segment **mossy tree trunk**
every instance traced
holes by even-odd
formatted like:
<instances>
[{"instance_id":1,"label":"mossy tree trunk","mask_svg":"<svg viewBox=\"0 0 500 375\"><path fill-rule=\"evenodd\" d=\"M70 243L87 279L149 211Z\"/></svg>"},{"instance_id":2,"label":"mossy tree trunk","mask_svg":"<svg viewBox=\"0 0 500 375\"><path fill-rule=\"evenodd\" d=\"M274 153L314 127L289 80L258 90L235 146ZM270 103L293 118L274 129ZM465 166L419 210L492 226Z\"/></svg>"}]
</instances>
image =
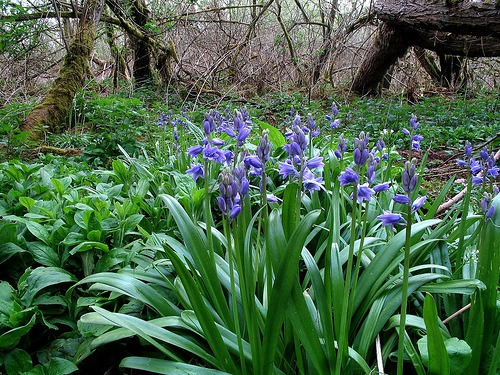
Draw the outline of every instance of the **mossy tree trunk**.
<instances>
[{"instance_id":1,"label":"mossy tree trunk","mask_svg":"<svg viewBox=\"0 0 500 375\"><path fill-rule=\"evenodd\" d=\"M70 110L74 97L77 92L83 85L85 76L88 70L88 63L94 44L95 33L96 26L100 19L104 3L104 0L87 0L84 6L83 14L80 19L76 33L69 46L69 50L64 58L62 66L50 89L46 96L28 115L21 125L21 130L28 131L31 139L41 139L45 127L52 132L60 132L63 124Z\"/></svg>"},{"instance_id":2,"label":"mossy tree trunk","mask_svg":"<svg viewBox=\"0 0 500 375\"><path fill-rule=\"evenodd\" d=\"M151 62L151 56L150 45L146 40L138 38L133 38L134 42L134 59L133 74L136 84L140 85L152 79ZM132 9L132 18L135 24L143 31L149 20L149 11L144 0L133 0Z\"/></svg>"}]
</instances>

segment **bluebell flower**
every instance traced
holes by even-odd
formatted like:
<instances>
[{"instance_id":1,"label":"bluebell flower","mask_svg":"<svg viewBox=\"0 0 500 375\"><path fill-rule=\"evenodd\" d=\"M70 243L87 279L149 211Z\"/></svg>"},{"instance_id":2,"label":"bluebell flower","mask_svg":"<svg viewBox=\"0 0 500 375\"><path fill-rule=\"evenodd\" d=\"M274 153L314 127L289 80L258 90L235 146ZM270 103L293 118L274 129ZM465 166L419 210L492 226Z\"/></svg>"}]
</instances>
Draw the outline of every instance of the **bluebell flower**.
<instances>
[{"instance_id":1,"label":"bluebell flower","mask_svg":"<svg viewBox=\"0 0 500 375\"><path fill-rule=\"evenodd\" d=\"M205 134L208 137L215 129L215 123L213 117L209 113L205 113L204 117L203 126Z\"/></svg>"},{"instance_id":2,"label":"bluebell flower","mask_svg":"<svg viewBox=\"0 0 500 375\"><path fill-rule=\"evenodd\" d=\"M411 114L410 121L410 126L415 130L417 130L420 124L419 123L417 120L417 116L413 114Z\"/></svg>"},{"instance_id":3,"label":"bluebell flower","mask_svg":"<svg viewBox=\"0 0 500 375\"><path fill-rule=\"evenodd\" d=\"M296 156L300 156L302 155L302 151L301 148L297 142L291 142L291 143L284 145L283 148L289 155L292 159L293 158Z\"/></svg>"},{"instance_id":4,"label":"bluebell flower","mask_svg":"<svg viewBox=\"0 0 500 375\"><path fill-rule=\"evenodd\" d=\"M499 167L496 166L496 161L493 153L491 153L486 162L486 173L494 178L497 178L499 174Z\"/></svg>"},{"instance_id":5,"label":"bluebell flower","mask_svg":"<svg viewBox=\"0 0 500 375\"><path fill-rule=\"evenodd\" d=\"M399 195L395 195L392 199L396 202L404 205L408 205L410 203L410 199L407 195L397 194Z\"/></svg>"},{"instance_id":6,"label":"bluebell flower","mask_svg":"<svg viewBox=\"0 0 500 375\"><path fill-rule=\"evenodd\" d=\"M410 131L408 129L404 128L403 127L402 132L406 135L410 135Z\"/></svg>"},{"instance_id":7,"label":"bluebell flower","mask_svg":"<svg viewBox=\"0 0 500 375\"><path fill-rule=\"evenodd\" d=\"M225 141L219 138L212 138L210 142L211 142L212 145L217 146L221 146L225 144Z\"/></svg>"},{"instance_id":8,"label":"bluebell flower","mask_svg":"<svg viewBox=\"0 0 500 375\"><path fill-rule=\"evenodd\" d=\"M417 151L420 150L420 143L422 139L423 141L423 136L419 135L414 135L412 138L412 149Z\"/></svg>"},{"instance_id":9,"label":"bluebell flower","mask_svg":"<svg viewBox=\"0 0 500 375\"><path fill-rule=\"evenodd\" d=\"M388 211L384 211L384 214L377 216L377 219L380 220L383 226L390 226L391 229L394 229L394 225L395 225L405 221L404 220L401 214L396 213L392 213Z\"/></svg>"},{"instance_id":10,"label":"bluebell flower","mask_svg":"<svg viewBox=\"0 0 500 375\"><path fill-rule=\"evenodd\" d=\"M479 162L474 159L471 159L470 162L470 168L473 175L475 175L482 171L483 167Z\"/></svg>"},{"instance_id":11,"label":"bluebell flower","mask_svg":"<svg viewBox=\"0 0 500 375\"><path fill-rule=\"evenodd\" d=\"M232 160L233 160L234 154L232 151L228 150L224 150L222 151L225 157L225 161L227 165L231 164Z\"/></svg>"},{"instance_id":12,"label":"bluebell flower","mask_svg":"<svg viewBox=\"0 0 500 375\"><path fill-rule=\"evenodd\" d=\"M339 181L341 186L345 186L352 183L356 185L359 181L359 177L357 173L352 169L348 167L344 172L342 172L338 178Z\"/></svg>"},{"instance_id":13,"label":"bluebell flower","mask_svg":"<svg viewBox=\"0 0 500 375\"><path fill-rule=\"evenodd\" d=\"M241 147L250 133L251 132L250 128L246 127L243 127L239 130L237 138L238 143L236 144Z\"/></svg>"},{"instance_id":14,"label":"bluebell flower","mask_svg":"<svg viewBox=\"0 0 500 375\"><path fill-rule=\"evenodd\" d=\"M417 182L418 180L418 176L416 172L415 160L412 160L412 162L407 161L405 164L403 173L402 174L402 186L404 191L408 194L412 192L416 187Z\"/></svg>"},{"instance_id":15,"label":"bluebell flower","mask_svg":"<svg viewBox=\"0 0 500 375\"><path fill-rule=\"evenodd\" d=\"M334 153L337 158L342 159L343 157L343 155L347 148L346 142L344 138L340 136L338 142L337 150Z\"/></svg>"},{"instance_id":16,"label":"bluebell flower","mask_svg":"<svg viewBox=\"0 0 500 375\"><path fill-rule=\"evenodd\" d=\"M492 217L493 215L495 210L495 206L491 205L487 211L486 210L485 217L488 219Z\"/></svg>"},{"instance_id":17,"label":"bluebell flower","mask_svg":"<svg viewBox=\"0 0 500 375\"><path fill-rule=\"evenodd\" d=\"M331 129L335 129L339 127L340 125L340 120L338 119L336 119L331 122L330 127Z\"/></svg>"},{"instance_id":18,"label":"bluebell flower","mask_svg":"<svg viewBox=\"0 0 500 375\"><path fill-rule=\"evenodd\" d=\"M472 184L474 185L478 185L482 184L484 180L483 177L473 176L472 179Z\"/></svg>"},{"instance_id":19,"label":"bluebell flower","mask_svg":"<svg viewBox=\"0 0 500 375\"><path fill-rule=\"evenodd\" d=\"M468 165L468 163L464 160L460 159L456 159L457 164L460 166L464 167Z\"/></svg>"},{"instance_id":20,"label":"bluebell flower","mask_svg":"<svg viewBox=\"0 0 500 375\"><path fill-rule=\"evenodd\" d=\"M484 162L485 161L488 159L489 155L487 147L486 146L482 148L480 152L480 156Z\"/></svg>"},{"instance_id":21,"label":"bluebell flower","mask_svg":"<svg viewBox=\"0 0 500 375\"><path fill-rule=\"evenodd\" d=\"M240 181L241 186L240 187L240 194L244 197L248 193L249 187L249 182L247 178L246 177L242 177Z\"/></svg>"},{"instance_id":22,"label":"bluebell flower","mask_svg":"<svg viewBox=\"0 0 500 375\"><path fill-rule=\"evenodd\" d=\"M241 206L238 204L233 206L230 212L230 219L234 219L235 218L240 214L241 210Z\"/></svg>"},{"instance_id":23,"label":"bluebell flower","mask_svg":"<svg viewBox=\"0 0 500 375\"><path fill-rule=\"evenodd\" d=\"M319 191L323 180L321 177L317 177L319 178L307 179L303 181L303 188L311 193L314 191Z\"/></svg>"},{"instance_id":24,"label":"bluebell flower","mask_svg":"<svg viewBox=\"0 0 500 375\"><path fill-rule=\"evenodd\" d=\"M187 174L192 174L193 176L194 181L196 181L199 177L204 178L204 169L202 165L198 163L199 164L192 165L191 168L186 171Z\"/></svg>"},{"instance_id":25,"label":"bluebell flower","mask_svg":"<svg viewBox=\"0 0 500 375\"><path fill-rule=\"evenodd\" d=\"M377 193L388 190L390 187L390 183L388 182L383 182L385 183L378 184L374 186L373 185L373 190Z\"/></svg>"},{"instance_id":26,"label":"bluebell flower","mask_svg":"<svg viewBox=\"0 0 500 375\"><path fill-rule=\"evenodd\" d=\"M469 158L473 155L472 154L473 149L471 143L468 141L465 142L464 151L465 155Z\"/></svg>"},{"instance_id":27,"label":"bluebell flower","mask_svg":"<svg viewBox=\"0 0 500 375\"><path fill-rule=\"evenodd\" d=\"M284 179L291 175L298 177L299 173L293 165L291 161L287 158L286 162L280 162L278 163L279 173L283 178Z\"/></svg>"},{"instance_id":28,"label":"bluebell flower","mask_svg":"<svg viewBox=\"0 0 500 375\"><path fill-rule=\"evenodd\" d=\"M267 194L266 199L267 197L267 202L274 203L278 202L278 198L274 195L270 194Z\"/></svg>"},{"instance_id":29,"label":"bluebell flower","mask_svg":"<svg viewBox=\"0 0 500 375\"><path fill-rule=\"evenodd\" d=\"M385 143L383 139L378 139L376 143L376 147L378 151L382 152L385 147Z\"/></svg>"},{"instance_id":30,"label":"bluebell flower","mask_svg":"<svg viewBox=\"0 0 500 375\"><path fill-rule=\"evenodd\" d=\"M252 167L261 169L263 166L261 161L257 155L248 155L250 156L245 157L244 161L245 165L249 168L250 166Z\"/></svg>"},{"instance_id":31,"label":"bluebell flower","mask_svg":"<svg viewBox=\"0 0 500 375\"><path fill-rule=\"evenodd\" d=\"M256 151L258 157L264 165L269 159L270 155L270 151L269 130L265 129L260 139L259 144Z\"/></svg>"},{"instance_id":32,"label":"bluebell flower","mask_svg":"<svg viewBox=\"0 0 500 375\"><path fill-rule=\"evenodd\" d=\"M314 157L310 159L306 162L306 166L310 169L312 169L322 167L324 166L323 159L323 157L317 156Z\"/></svg>"},{"instance_id":33,"label":"bluebell flower","mask_svg":"<svg viewBox=\"0 0 500 375\"><path fill-rule=\"evenodd\" d=\"M354 151L354 160L355 164L361 166L365 164L368 159L370 155L370 154L367 148L369 140L367 135L362 131L363 132L360 132L359 138L355 138L354 141L355 148Z\"/></svg>"},{"instance_id":34,"label":"bluebell flower","mask_svg":"<svg viewBox=\"0 0 500 375\"><path fill-rule=\"evenodd\" d=\"M334 102L332 102L331 109L332 116L335 117L337 116L339 112L338 108Z\"/></svg>"},{"instance_id":35,"label":"bluebell flower","mask_svg":"<svg viewBox=\"0 0 500 375\"><path fill-rule=\"evenodd\" d=\"M188 154L193 158L198 156L203 150L203 147L198 145L196 146L192 146L187 149Z\"/></svg>"},{"instance_id":36,"label":"bluebell flower","mask_svg":"<svg viewBox=\"0 0 500 375\"><path fill-rule=\"evenodd\" d=\"M368 201L371 199L371 195L375 194L375 191L371 188L370 188L368 183L365 183L361 185L358 185L357 190L357 199L358 203L360 203L364 200Z\"/></svg>"},{"instance_id":37,"label":"bluebell flower","mask_svg":"<svg viewBox=\"0 0 500 375\"><path fill-rule=\"evenodd\" d=\"M484 193L484 197L482 198L481 203L480 205L482 210L485 214L485 218L488 219L492 217L494 213L495 209L495 207L491 204L493 199L493 195L489 193ZM494 193L496 197L495 190L494 192Z\"/></svg>"},{"instance_id":38,"label":"bluebell flower","mask_svg":"<svg viewBox=\"0 0 500 375\"><path fill-rule=\"evenodd\" d=\"M419 198L415 199L413 203L412 202L411 212L415 212L421 208L424 204L425 203L427 198L426 196L421 196L423 197L417 197Z\"/></svg>"},{"instance_id":39,"label":"bluebell flower","mask_svg":"<svg viewBox=\"0 0 500 375\"><path fill-rule=\"evenodd\" d=\"M226 156L224 152L220 149L218 147L214 146L212 147L208 146L206 147L205 147L203 151L203 155L204 159L214 161L218 163L222 163L226 162Z\"/></svg>"}]
</instances>

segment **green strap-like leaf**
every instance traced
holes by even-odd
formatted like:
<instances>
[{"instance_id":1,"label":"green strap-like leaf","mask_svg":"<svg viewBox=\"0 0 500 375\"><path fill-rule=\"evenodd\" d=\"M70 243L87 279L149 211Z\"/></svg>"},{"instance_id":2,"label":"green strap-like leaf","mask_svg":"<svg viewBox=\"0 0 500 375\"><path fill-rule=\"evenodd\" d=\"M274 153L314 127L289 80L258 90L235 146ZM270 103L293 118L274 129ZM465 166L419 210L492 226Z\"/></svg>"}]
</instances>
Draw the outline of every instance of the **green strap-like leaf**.
<instances>
[{"instance_id":1,"label":"green strap-like leaf","mask_svg":"<svg viewBox=\"0 0 500 375\"><path fill-rule=\"evenodd\" d=\"M427 294L424 301L424 319L427 331L428 341L429 364L428 365L429 375L450 375L450 367L448 354L444 342L443 337L440 331L436 306L433 297L429 294Z\"/></svg>"}]
</instances>

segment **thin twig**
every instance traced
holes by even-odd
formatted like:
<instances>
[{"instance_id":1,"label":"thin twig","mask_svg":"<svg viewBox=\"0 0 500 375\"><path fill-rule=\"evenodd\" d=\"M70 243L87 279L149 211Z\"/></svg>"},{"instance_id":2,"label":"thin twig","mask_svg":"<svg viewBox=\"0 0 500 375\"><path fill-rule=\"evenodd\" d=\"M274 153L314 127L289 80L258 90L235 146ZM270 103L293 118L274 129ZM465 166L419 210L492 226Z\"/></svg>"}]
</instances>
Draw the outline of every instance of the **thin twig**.
<instances>
[{"instance_id":1,"label":"thin twig","mask_svg":"<svg viewBox=\"0 0 500 375\"><path fill-rule=\"evenodd\" d=\"M468 304L459 310L454 313L444 320L442 321L444 325L452 319L469 309L471 307L471 303Z\"/></svg>"}]
</instances>

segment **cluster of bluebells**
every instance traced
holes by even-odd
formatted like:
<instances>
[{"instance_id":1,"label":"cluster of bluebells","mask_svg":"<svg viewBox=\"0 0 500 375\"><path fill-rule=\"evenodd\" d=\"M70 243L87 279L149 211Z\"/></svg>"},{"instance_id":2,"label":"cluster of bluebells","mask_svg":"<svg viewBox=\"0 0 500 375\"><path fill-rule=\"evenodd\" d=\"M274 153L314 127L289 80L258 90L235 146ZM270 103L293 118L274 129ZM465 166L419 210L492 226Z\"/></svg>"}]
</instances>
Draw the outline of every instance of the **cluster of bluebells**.
<instances>
[{"instance_id":1,"label":"cluster of bluebells","mask_svg":"<svg viewBox=\"0 0 500 375\"><path fill-rule=\"evenodd\" d=\"M363 132L361 132L358 138L355 138L354 143L355 148L353 153L355 169L348 167L342 172L338 178L341 186L354 185L357 190L357 199L358 203L370 200L373 194L388 190L391 185L387 182L375 184L377 168L381 161L379 157L375 155L377 149L375 147L371 152L368 151L369 139L368 135ZM346 147L345 142L342 138L339 141L339 146L336 152L337 157L342 158ZM366 174L360 176L360 172L366 165ZM362 178L365 182L361 183Z\"/></svg>"},{"instance_id":2,"label":"cluster of bluebells","mask_svg":"<svg viewBox=\"0 0 500 375\"><path fill-rule=\"evenodd\" d=\"M230 165L234 157L233 152L229 150L220 148L225 144L225 141L220 138L212 136L216 128L216 121L214 118L214 114L217 118L217 115L213 113L205 113L203 124L203 128L205 136L201 145L190 146L187 151L192 158L196 158L200 153L205 161L211 161L216 163ZM196 163L191 166L185 173L192 174L195 181L200 177L204 178L204 169L202 163ZM243 139L244 141L250 132L250 128Z\"/></svg>"},{"instance_id":3,"label":"cluster of bluebells","mask_svg":"<svg viewBox=\"0 0 500 375\"><path fill-rule=\"evenodd\" d=\"M500 168L496 164L494 153L489 153L488 149L486 146L481 149L477 158L473 157L473 148L470 142L466 140L464 150L464 159L457 159L457 164L464 167L470 168L472 179L472 185L483 185L487 182L492 182L499 177ZM487 219L492 217L495 209L491 203L493 199L499 192L498 186L494 185L492 193L484 192L483 195L480 206Z\"/></svg>"},{"instance_id":4,"label":"cluster of bluebells","mask_svg":"<svg viewBox=\"0 0 500 375\"><path fill-rule=\"evenodd\" d=\"M218 206L222 213L229 216L230 220L232 220L238 216L241 211L241 203L248 191L249 187L249 182L246 178L244 168L238 167L232 171L228 168L224 169L219 175L219 190L220 194L217 200Z\"/></svg>"},{"instance_id":5,"label":"cluster of bluebells","mask_svg":"<svg viewBox=\"0 0 500 375\"><path fill-rule=\"evenodd\" d=\"M160 128L165 131L167 128L167 124L171 124L173 134L174 142L174 148L176 152L180 151L179 140L179 135L178 131L179 127L187 128L187 123L182 119L186 117L185 108L184 110L183 108L180 114L181 118L175 117L171 109L168 113L161 113L157 123Z\"/></svg>"},{"instance_id":6,"label":"cluster of bluebells","mask_svg":"<svg viewBox=\"0 0 500 375\"><path fill-rule=\"evenodd\" d=\"M417 117L413 114L412 114L409 122L410 124L410 130L406 129L408 128L403 128L402 131L405 135L410 136L411 140L411 146L412 150L419 151L420 149L420 143L423 139L424 138L420 134L416 134L416 132L419 128L420 124L417 119Z\"/></svg>"},{"instance_id":7,"label":"cluster of bluebells","mask_svg":"<svg viewBox=\"0 0 500 375\"><path fill-rule=\"evenodd\" d=\"M267 195L264 188L264 178L267 184L267 178L264 173L265 171L266 165L269 160L270 156L270 147L269 132L266 128L263 132L256 150L256 154L252 155L247 155L244 159L244 164L248 171L249 169L249 174L253 176L257 176L260 178L259 185L260 192L263 194L266 193L267 201L272 202L276 202L277 198L273 195Z\"/></svg>"},{"instance_id":8,"label":"cluster of bluebells","mask_svg":"<svg viewBox=\"0 0 500 375\"><path fill-rule=\"evenodd\" d=\"M466 140L464 150L465 159L457 159L457 164L465 167L469 167L472 175L472 181L473 185L478 185L496 179L499 175L500 168L496 166L496 161L493 152L489 154L487 146L482 148L479 154L479 158L474 158L472 154L473 153L472 144Z\"/></svg>"},{"instance_id":9,"label":"cluster of bluebells","mask_svg":"<svg viewBox=\"0 0 500 375\"><path fill-rule=\"evenodd\" d=\"M416 172L416 160L414 159L411 161L406 161L402 175L402 187L405 194L397 194L392 198L396 203L411 206L411 214L422 208L426 201L426 196L422 196L412 200L411 196L416 188L418 180L418 176ZM392 230L395 224L404 223L404 220L401 214L397 213L392 213L386 210L384 213L376 218L381 221L383 226L390 226Z\"/></svg>"},{"instance_id":10,"label":"cluster of bluebells","mask_svg":"<svg viewBox=\"0 0 500 375\"><path fill-rule=\"evenodd\" d=\"M296 179L301 179L305 190L311 191L319 190L323 180L322 177L316 177L313 172L323 167L324 165L322 157L318 156L307 158L306 153L308 142L306 132L312 138L319 134L319 129L316 128L316 124L309 115L307 125L302 125L300 117L296 115L293 122L292 131L286 133L285 136L289 142L282 148L287 152L288 157L285 161L278 164L279 172L283 179L289 178Z\"/></svg>"},{"instance_id":11,"label":"cluster of bluebells","mask_svg":"<svg viewBox=\"0 0 500 375\"><path fill-rule=\"evenodd\" d=\"M333 101L331 108L331 114L325 116L327 121L330 123L330 127L331 129L335 129L339 127L340 123L340 120L338 119L337 118L339 111L335 103Z\"/></svg>"}]
</instances>

